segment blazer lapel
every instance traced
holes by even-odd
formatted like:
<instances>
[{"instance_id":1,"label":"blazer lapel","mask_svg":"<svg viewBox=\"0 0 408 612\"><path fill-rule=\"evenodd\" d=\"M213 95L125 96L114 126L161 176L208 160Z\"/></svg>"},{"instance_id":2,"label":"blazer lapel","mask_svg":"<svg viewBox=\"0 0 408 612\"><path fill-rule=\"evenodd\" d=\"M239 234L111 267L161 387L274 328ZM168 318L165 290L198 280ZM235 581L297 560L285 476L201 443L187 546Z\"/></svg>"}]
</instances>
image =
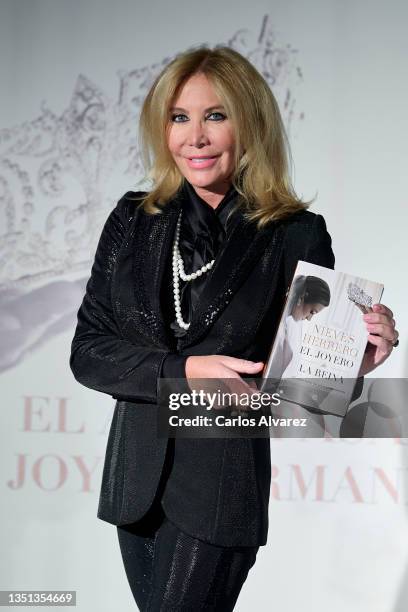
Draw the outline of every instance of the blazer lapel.
<instances>
[{"instance_id":1,"label":"blazer lapel","mask_svg":"<svg viewBox=\"0 0 408 612\"><path fill-rule=\"evenodd\" d=\"M133 266L134 288L134 297L137 307L132 311L139 314L138 323L139 330L159 347L169 347L171 342L170 333L166 328L160 302L160 290L162 285L166 263L172 256L173 241L181 202L175 198L165 206L162 214L148 215L142 212L139 217L133 243L134 253ZM275 228L274 222L261 230L257 230L254 224L246 222L238 209L234 214L239 214L239 220L235 223L228 240L218 254L214 265L209 272L202 299L195 309L188 331L177 343L180 350L197 341L212 325L226 307L237 290L244 281L270 241Z\"/></svg>"},{"instance_id":2,"label":"blazer lapel","mask_svg":"<svg viewBox=\"0 0 408 612\"><path fill-rule=\"evenodd\" d=\"M270 228L258 231L254 225L246 222L239 210L234 213L239 215L239 219L234 226L228 239L216 257L215 263L209 274L201 299L194 310L190 326L186 334L180 338L178 347L181 349L197 341L213 324L229 303L249 274L264 251L271 238Z\"/></svg>"},{"instance_id":3,"label":"blazer lapel","mask_svg":"<svg viewBox=\"0 0 408 612\"><path fill-rule=\"evenodd\" d=\"M141 210L136 219L132 248L133 252L133 287L134 291L133 300L136 305L135 312L137 316L136 322L139 334L141 333L160 348L169 348L171 344L171 339L165 325L160 300L160 295L166 262L172 257L172 249L178 215L182 203L175 199L166 205L162 213L154 215L146 214Z\"/></svg>"}]
</instances>

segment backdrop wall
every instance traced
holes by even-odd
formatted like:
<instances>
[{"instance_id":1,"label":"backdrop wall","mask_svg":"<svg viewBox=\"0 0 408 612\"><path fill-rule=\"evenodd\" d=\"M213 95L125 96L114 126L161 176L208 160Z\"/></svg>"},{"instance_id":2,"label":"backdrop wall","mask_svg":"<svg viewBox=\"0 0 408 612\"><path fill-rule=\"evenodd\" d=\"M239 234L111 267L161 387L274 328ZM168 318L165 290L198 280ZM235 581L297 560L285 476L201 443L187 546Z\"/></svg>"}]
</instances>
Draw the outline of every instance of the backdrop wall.
<instances>
[{"instance_id":1,"label":"backdrop wall","mask_svg":"<svg viewBox=\"0 0 408 612\"><path fill-rule=\"evenodd\" d=\"M332 237L337 269L385 283L383 301L394 310L401 336L400 346L377 373L388 378L407 376L405 252L406 192L403 188L407 158L406 22L408 13L405 2L312 0L208 2L195 5L181 0L151 2L92 0L64 2L60 0L2 0L0 6L0 249L2 440L1 482L2 544L0 589L76 589L79 611L134 610L134 605L122 565L115 528L95 518L107 434L114 404L113 399L80 386L73 378L68 362L75 322L103 222L121 195L129 189L141 189L142 170L137 145L137 115L145 93L159 69L181 50L203 43L230 45L248 57L266 77L279 102L291 142L297 191L307 199L319 195L310 210L323 214ZM408 475L407 439L329 439L317 440L271 440L273 472L268 546L262 547L240 597L237 610L304 610L342 612L398 612L408 605L407 571Z\"/></svg>"}]
</instances>

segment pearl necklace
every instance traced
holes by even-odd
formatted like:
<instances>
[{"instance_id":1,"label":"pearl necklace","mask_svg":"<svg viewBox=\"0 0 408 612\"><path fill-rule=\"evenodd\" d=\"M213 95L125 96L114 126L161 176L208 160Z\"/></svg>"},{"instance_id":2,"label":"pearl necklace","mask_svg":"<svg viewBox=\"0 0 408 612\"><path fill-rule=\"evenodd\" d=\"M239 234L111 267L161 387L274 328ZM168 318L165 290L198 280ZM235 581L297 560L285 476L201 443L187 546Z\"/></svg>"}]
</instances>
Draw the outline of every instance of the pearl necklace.
<instances>
[{"instance_id":1,"label":"pearl necklace","mask_svg":"<svg viewBox=\"0 0 408 612\"><path fill-rule=\"evenodd\" d=\"M182 328L186 330L190 327L190 323L186 323L182 318L181 311L181 307L179 281L179 277L185 281L190 281L200 276L204 273L211 269L215 261L215 259L203 266L198 270L188 275L185 274L183 262L179 248L179 242L181 222L181 210L180 212L175 233L175 238L173 246L173 256L172 260L173 274L173 287L174 303L177 323Z\"/></svg>"}]
</instances>

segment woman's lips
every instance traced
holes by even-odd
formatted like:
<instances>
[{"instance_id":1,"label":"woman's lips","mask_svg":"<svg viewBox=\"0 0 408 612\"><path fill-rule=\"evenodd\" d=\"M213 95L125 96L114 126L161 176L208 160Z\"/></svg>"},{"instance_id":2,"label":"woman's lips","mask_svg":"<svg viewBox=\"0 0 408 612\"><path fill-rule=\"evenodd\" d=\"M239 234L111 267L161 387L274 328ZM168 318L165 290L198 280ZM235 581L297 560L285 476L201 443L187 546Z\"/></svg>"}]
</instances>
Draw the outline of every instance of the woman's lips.
<instances>
[{"instance_id":1,"label":"woman's lips","mask_svg":"<svg viewBox=\"0 0 408 612\"><path fill-rule=\"evenodd\" d=\"M187 163L190 168L197 169L206 169L213 166L216 162L218 158L218 156L212 156L214 157L196 158L187 158Z\"/></svg>"}]
</instances>

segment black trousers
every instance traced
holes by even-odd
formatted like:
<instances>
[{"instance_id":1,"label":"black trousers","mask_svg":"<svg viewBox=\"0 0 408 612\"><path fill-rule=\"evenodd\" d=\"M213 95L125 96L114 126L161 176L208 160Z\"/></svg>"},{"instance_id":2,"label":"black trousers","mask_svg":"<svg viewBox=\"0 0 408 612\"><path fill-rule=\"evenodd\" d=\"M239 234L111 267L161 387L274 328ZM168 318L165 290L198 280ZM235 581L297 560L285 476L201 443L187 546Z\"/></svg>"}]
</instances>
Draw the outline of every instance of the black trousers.
<instances>
[{"instance_id":1,"label":"black trousers","mask_svg":"<svg viewBox=\"0 0 408 612\"><path fill-rule=\"evenodd\" d=\"M175 441L169 440L169 453L166 457L165 470L155 499L147 514L139 521L129 525L118 526L117 530L121 553L128 581L136 603L141 612L195 612L201 611L228 612L233 610L249 571L254 564L259 547L226 547L209 544L183 532L166 517L160 502L164 484L171 468L172 452L170 443Z\"/></svg>"}]
</instances>

